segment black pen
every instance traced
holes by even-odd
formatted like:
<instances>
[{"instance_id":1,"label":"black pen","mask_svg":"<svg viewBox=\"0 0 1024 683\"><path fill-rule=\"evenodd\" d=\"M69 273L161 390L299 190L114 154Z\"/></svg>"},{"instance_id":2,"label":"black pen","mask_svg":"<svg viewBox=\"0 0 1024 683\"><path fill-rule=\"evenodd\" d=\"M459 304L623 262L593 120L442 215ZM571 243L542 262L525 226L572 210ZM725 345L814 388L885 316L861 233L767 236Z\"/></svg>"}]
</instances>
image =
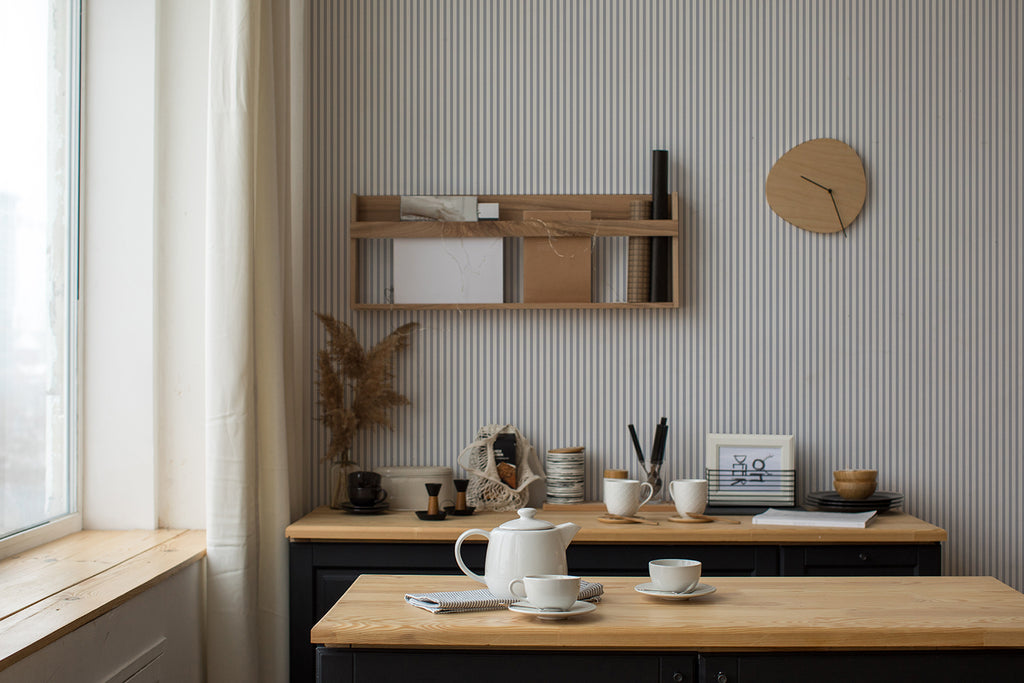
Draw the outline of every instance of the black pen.
<instances>
[{"instance_id":1,"label":"black pen","mask_svg":"<svg viewBox=\"0 0 1024 683\"><path fill-rule=\"evenodd\" d=\"M629 424L628 426L634 449L642 469L645 473L647 472L643 450L639 442L635 428L633 424Z\"/></svg>"}]
</instances>

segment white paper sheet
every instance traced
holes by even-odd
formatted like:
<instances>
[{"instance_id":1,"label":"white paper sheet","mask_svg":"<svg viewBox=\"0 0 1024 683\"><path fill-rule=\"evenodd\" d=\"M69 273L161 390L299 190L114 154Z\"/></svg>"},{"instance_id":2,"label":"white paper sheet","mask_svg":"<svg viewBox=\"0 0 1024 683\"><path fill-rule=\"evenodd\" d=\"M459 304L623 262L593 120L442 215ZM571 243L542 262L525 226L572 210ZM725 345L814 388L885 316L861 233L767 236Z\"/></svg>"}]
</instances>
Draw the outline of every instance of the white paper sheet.
<instances>
[{"instance_id":1,"label":"white paper sheet","mask_svg":"<svg viewBox=\"0 0 1024 683\"><path fill-rule=\"evenodd\" d=\"M763 513L753 516L752 524L797 526L828 527L863 528L878 514L874 511L855 513L791 510L783 510L771 508Z\"/></svg>"}]
</instances>

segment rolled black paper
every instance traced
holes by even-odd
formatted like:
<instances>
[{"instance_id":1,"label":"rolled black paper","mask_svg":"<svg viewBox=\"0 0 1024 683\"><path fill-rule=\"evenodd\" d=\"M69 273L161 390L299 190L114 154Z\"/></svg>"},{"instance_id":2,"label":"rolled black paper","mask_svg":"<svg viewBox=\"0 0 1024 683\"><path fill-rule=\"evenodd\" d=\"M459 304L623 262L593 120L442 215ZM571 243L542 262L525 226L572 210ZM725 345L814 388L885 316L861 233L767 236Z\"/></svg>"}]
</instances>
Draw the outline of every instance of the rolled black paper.
<instances>
[{"instance_id":1,"label":"rolled black paper","mask_svg":"<svg viewBox=\"0 0 1024 683\"><path fill-rule=\"evenodd\" d=\"M655 237L651 239L651 301L660 302L671 301L671 289L670 285L671 275L671 238ZM652 202L651 219L670 219L668 185L668 150L652 150Z\"/></svg>"},{"instance_id":2,"label":"rolled black paper","mask_svg":"<svg viewBox=\"0 0 1024 683\"><path fill-rule=\"evenodd\" d=\"M667 185L668 181L668 152L664 150L652 150L652 219L670 219Z\"/></svg>"}]
</instances>

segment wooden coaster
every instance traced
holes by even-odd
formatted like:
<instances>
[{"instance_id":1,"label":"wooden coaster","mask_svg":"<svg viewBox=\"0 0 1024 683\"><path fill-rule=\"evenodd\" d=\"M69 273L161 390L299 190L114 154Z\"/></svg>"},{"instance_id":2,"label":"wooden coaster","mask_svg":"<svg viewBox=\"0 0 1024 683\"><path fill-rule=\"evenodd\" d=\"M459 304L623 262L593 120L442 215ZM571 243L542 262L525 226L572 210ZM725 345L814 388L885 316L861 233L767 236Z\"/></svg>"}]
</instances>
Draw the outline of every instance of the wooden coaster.
<instances>
[{"instance_id":1,"label":"wooden coaster","mask_svg":"<svg viewBox=\"0 0 1024 683\"><path fill-rule=\"evenodd\" d=\"M707 519L681 518L676 516L668 517L668 521L672 522L681 523L708 523L713 520Z\"/></svg>"},{"instance_id":2,"label":"wooden coaster","mask_svg":"<svg viewBox=\"0 0 1024 683\"><path fill-rule=\"evenodd\" d=\"M617 518L602 516L597 518L598 521L606 523L615 524L635 524L640 523L633 520L621 518Z\"/></svg>"}]
</instances>

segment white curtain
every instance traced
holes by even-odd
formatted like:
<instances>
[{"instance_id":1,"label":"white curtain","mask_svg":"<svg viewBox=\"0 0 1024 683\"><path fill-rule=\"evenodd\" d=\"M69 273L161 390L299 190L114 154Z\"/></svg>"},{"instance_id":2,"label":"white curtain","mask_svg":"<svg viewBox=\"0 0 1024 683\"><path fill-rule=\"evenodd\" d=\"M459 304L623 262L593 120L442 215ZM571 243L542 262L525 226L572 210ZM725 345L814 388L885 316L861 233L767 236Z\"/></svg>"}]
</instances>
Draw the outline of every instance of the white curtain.
<instances>
[{"instance_id":1,"label":"white curtain","mask_svg":"<svg viewBox=\"0 0 1024 683\"><path fill-rule=\"evenodd\" d=\"M303 3L296 0L212 0L210 20L206 217L205 318L207 507L207 679L211 681L286 681L288 660L287 524L302 510L301 379L305 299L302 278L303 234L301 176L301 96Z\"/></svg>"}]
</instances>

